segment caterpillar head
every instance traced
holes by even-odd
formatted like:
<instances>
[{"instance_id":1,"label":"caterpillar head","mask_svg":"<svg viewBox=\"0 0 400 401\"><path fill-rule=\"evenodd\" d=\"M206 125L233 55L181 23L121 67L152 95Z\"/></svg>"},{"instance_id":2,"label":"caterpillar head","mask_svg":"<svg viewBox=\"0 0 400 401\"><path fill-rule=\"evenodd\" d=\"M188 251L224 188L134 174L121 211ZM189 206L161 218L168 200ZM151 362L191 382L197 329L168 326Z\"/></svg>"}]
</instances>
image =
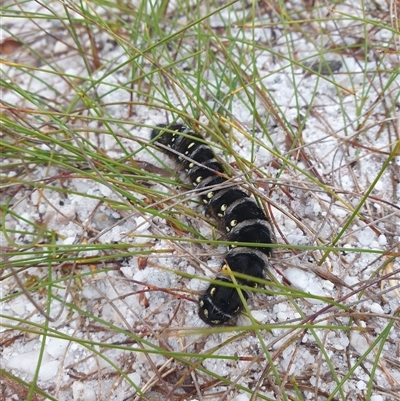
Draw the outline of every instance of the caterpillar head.
<instances>
[{"instance_id":1,"label":"caterpillar head","mask_svg":"<svg viewBox=\"0 0 400 401\"><path fill-rule=\"evenodd\" d=\"M237 289L223 285L223 282L232 284L232 281L226 278L217 278L218 282L222 284L216 283L211 284L199 300L199 316L206 324L214 326L225 324L233 318L239 315L243 309L243 305ZM242 290L243 297L247 299L248 295Z\"/></svg>"}]
</instances>

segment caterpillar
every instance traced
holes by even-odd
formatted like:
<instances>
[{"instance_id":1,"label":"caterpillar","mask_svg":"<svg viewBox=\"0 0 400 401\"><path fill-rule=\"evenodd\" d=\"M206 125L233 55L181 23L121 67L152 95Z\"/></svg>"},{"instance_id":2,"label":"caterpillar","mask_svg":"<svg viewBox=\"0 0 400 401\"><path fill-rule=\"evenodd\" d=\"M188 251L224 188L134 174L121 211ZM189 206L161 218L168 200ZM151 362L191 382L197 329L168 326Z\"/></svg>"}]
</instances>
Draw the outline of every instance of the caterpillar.
<instances>
[{"instance_id":1,"label":"caterpillar","mask_svg":"<svg viewBox=\"0 0 400 401\"><path fill-rule=\"evenodd\" d=\"M151 131L151 138L155 145L172 157L185 172L195 188L199 190L201 199L208 211L225 228L228 240L233 242L271 244L275 242L274 232L269 219L263 211L248 194L237 185L231 186L223 185L227 180L223 166L218 161L211 149L200 136L181 123L169 125L161 124ZM215 280L199 298L199 308L198 315L208 325L215 326L224 324L240 314L244 308L240 295L235 287L225 285L233 283L228 274L217 276ZM244 285L256 287L256 283L251 278L263 279L272 252L272 248L260 247L231 246L224 259L224 263L221 269L222 273L230 271L247 275L246 279L237 278L238 282ZM242 291L243 297L247 300L249 296L247 292Z\"/></svg>"}]
</instances>

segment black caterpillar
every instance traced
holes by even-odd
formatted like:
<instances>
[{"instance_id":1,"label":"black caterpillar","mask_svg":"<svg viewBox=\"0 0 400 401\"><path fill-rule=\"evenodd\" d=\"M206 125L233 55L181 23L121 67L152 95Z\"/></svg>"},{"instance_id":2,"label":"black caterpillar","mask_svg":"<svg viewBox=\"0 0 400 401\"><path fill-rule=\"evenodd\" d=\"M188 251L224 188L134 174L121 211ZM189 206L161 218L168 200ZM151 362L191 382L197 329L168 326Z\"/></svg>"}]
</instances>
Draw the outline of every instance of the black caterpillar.
<instances>
[{"instance_id":1,"label":"black caterpillar","mask_svg":"<svg viewBox=\"0 0 400 401\"><path fill-rule=\"evenodd\" d=\"M202 138L182 124L166 125L162 124L151 132L151 139L165 146L161 149L175 159L187 174L195 187L201 192L200 196L208 211L226 228L227 236L230 241L254 243L271 244L275 242L273 230L268 218L244 190L237 186L228 187L223 185L227 180L224 176L224 170L221 164L217 161L213 152L204 142ZM216 277L217 283L211 284L199 300L199 317L206 323L210 325L222 325L241 313L244 307L237 290L222 283L233 283L229 276ZM227 271L229 266L231 271L262 279L268 264L268 258L272 253L272 248L242 247L231 247L225 258L225 262L221 269ZM255 287L256 283L250 279L236 279L241 284ZM242 290L243 297L248 300L248 294ZM165 147L169 148L173 151L168 151Z\"/></svg>"}]
</instances>

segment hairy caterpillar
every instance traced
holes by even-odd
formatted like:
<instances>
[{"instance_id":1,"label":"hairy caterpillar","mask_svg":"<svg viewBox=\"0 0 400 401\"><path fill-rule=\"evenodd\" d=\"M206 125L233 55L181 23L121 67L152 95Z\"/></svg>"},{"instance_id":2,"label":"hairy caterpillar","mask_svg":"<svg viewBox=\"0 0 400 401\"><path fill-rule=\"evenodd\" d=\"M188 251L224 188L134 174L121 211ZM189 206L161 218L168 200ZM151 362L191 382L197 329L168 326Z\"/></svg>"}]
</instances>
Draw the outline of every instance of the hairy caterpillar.
<instances>
[{"instance_id":1,"label":"hairy caterpillar","mask_svg":"<svg viewBox=\"0 0 400 401\"><path fill-rule=\"evenodd\" d=\"M271 244L275 242L273 230L268 218L249 195L238 186L223 186L227 179L223 177L224 170L222 165L217 161L213 152L209 146L205 145L201 137L182 124L160 125L152 131L151 138L155 143L165 145L161 149L174 159L186 173L196 189L201 190L201 198L207 209L225 227L229 241L254 243ZM224 285L224 283L234 284L228 275L216 277L216 282L210 285L199 299L199 317L206 323L210 325L222 325L243 311L243 304L236 288ZM237 278L238 283L250 286L257 286L249 277L264 278L264 272L268 265L268 259L273 249L262 247L248 247L240 246L231 248L225 257L225 262L221 270L228 270L228 265L232 272L240 273L249 276L246 280ZM242 290L243 297L248 300L248 294Z\"/></svg>"}]
</instances>

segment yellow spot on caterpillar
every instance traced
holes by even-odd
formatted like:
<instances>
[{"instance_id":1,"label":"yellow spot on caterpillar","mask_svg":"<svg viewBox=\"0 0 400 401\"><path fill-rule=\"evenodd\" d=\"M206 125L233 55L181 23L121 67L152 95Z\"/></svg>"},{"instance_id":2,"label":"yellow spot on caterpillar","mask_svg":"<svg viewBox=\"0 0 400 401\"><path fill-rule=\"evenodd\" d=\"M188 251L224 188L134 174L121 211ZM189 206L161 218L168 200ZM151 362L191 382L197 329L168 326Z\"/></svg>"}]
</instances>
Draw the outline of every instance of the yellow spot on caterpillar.
<instances>
[{"instance_id":1,"label":"yellow spot on caterpillar","mask_svg":"<svg viewBox=\"0 0 400 401\"><path fill-rule=\"evenodd\" d=\"M216 291L216 287L213 287L210 291L210 295L213 297L215 295Z\"/></svg>"},{"instance_id":2,"label":"yellow spot on caterpillar","mask_svg":"<svg viewBox=\"0 0 400 401\"><path fill-rule=\"evenodd\" d=\"M211 192L207 193L207 198L210 199L214 196L214 192Z\"/></svg>"},{"instance_id":3,"label":"yellow spot on caterpillar","mask_svg":"<svg viewBox=\"0 0 400 401\"><path fill-rule=\"evenodd\" d=\"M195 183L200 183L202 180L203 179L202 176L198 176L195 181L197 182Z\"/></svg>"},{"instance_id":4,"label":"yellow spot on caterpillar","mask_svg":"<svg viewBox=\"0 0 400 401\"><path fill-rule=\"evenodd\" d=\"M231 227L235 227L237 224L238 223L237 220L232 220L230 223Z\"/></svg>"},{"instance_id":5,"label":"yellow spot on caterpillar","mask_svg":"<svg viewBox=\"0 0 400 401\"><path fill-rule=\"evenodd\" d=\"M199 305L201 307L205 306L204 305L204 301L202 300L200 300Z\"/></svg>"}]
</instances>

